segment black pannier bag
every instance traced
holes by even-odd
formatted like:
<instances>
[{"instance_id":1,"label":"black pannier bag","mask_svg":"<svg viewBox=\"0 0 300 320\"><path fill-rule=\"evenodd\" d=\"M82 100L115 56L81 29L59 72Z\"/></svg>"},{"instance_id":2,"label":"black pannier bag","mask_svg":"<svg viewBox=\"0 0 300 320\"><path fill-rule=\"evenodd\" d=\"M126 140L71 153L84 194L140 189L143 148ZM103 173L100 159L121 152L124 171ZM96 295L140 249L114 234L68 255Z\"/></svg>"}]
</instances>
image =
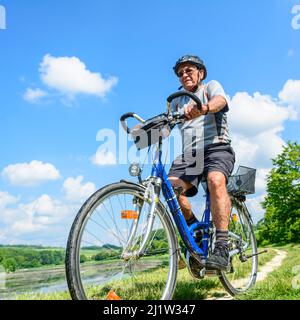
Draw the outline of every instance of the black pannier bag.
<instances>
[{"instance_id":1,"label":"black pannier bag","mask_svg":"<svg viewBox=\"0 0 300 320\"><path fill-rule=\"evenodd\" d=\"M150 146L157 143L160 137L163 139L169 136L171 131L170 125L169 125L167 116L166 114L162 114L155 117L149 119L143 123L137 125L129 131L131 135L138 150L140 150Z\"/></svg>"}]
</instances>

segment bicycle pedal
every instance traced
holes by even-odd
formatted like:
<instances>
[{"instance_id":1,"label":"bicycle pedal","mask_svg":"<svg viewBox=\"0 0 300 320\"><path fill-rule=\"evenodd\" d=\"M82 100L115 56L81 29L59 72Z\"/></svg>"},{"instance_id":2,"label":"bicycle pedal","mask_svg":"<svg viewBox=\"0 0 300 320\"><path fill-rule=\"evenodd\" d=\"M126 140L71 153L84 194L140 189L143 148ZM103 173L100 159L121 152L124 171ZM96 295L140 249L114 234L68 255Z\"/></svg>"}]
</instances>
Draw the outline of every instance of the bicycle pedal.
<instances>
[{"instance_id":1,"label":"bicycle pedal","mask_svg":"<svg viewBox=\"0 0 300 320\"><path fill-rule=\"evenodd\" d=\"M219 275L219 271L217 270L209 269L205 269L205 276L212 277L218 276Z\"/></svg>"},{"instance_id":2,"label":"bicycle pedal","mask_svg":"<svg viewBox=\"0 0 300 320\"><path fill-rule=\"evenodd\" d=\"M205 277L214 277L219 276L219 272L216 270L203 268L203 269L200 270L199 275L202 280Z\"/></svg>"}]
</instances>

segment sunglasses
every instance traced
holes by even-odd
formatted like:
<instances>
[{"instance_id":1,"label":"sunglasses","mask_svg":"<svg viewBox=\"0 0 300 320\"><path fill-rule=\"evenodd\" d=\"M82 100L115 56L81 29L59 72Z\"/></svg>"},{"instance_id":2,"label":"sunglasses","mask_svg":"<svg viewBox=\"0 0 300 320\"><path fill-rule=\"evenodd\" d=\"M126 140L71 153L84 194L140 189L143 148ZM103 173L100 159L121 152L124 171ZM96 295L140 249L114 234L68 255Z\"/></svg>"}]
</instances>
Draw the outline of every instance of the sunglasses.
<instances>
[{"instance_id":1,"label":"sunglasses","mask_svg":"<svg viewBox=\"0 0 300 320\"><path fill-rule=\"evenodd\" d=\"M183 77L185 73L190 76L192 75L194 71L198 70L197 68L193 68L190 67L186 68L182 70L179 71L177 75L178 75L179 78L182 78Z\"/></svg>"}]
</instances>

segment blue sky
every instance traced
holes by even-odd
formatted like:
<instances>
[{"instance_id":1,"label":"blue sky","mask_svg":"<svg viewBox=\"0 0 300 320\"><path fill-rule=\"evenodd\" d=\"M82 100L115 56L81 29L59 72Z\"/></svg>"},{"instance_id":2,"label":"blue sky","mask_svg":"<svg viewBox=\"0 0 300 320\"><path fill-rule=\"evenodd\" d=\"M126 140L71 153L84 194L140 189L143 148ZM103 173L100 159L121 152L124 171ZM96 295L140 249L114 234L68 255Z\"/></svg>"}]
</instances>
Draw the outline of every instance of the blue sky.
<instances>
[{"instance_id":1,"label":"blue sky","mask_svg":"<svg viewBox=\"0 0 300 320\"><path fill-rule=\"evenodd\" d=\"M282 144L288 140L299 141L300 87L300 28L293 28L292 19L298 19L291 11L300 1L285 0L243 1L234 0L190 1L167 0L137 1L52 0L34 1L0 0L6 11L6 29L0 29L0 136L1 142L0 175L0 243L34 243L63 245L71 222L84 198L92 191L106 184L128 176L127 165L118 164L118 154L109 154L105 149L100 160L110 164L96 165L91 159L103 142L95 140L97 133L104 128L118 134L119 116L128 111L134 111L146 118L165 111L165 98L177 89L178 81L171 70L175 61L185 53L195 53L203 58L208 68L208 80L219 80L232 100L230 124L232 129L233 145L238 155L238 163L259 168L257 192L250 204L257 220L263 213L258 205L265 193L264 179L271 166L270 158L280 152ZM48 218L40 221L35 218L44 214ZM70 67L73 73L67 77ZM200 206L195 198L195 207Z\"/></svg>"}]
</instances>

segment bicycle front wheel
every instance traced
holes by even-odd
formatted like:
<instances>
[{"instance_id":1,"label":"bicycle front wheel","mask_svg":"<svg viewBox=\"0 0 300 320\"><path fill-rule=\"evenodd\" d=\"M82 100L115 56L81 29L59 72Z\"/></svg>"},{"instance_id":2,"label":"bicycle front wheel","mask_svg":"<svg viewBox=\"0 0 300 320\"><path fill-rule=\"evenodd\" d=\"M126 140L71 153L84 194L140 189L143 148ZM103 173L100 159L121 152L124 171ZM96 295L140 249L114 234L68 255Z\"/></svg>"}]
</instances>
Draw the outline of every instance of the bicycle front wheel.
<instances>
[{"instance_id":1,"label":"bicycle front wheel","mask_svg":"<svg viewBox=\"0 0 300 320\"><path fill-rule=\"evenodd\" d=\"M229 226L229 249L231 253L230 262L230 270L226 271L221 271L220 280L227 292L234 296L238 294L243 293L251 288L255 283L257 275L258 262L257 253L257 244L249 214L244 203L235 198L232 198L232 208Z\"/></svg>"},{"instance_id":2,"label":"bicycle front wheel","mask_svg":"<svg viewBox=\"0 0 300 320\"><path fill-rule=\"evenodd\" d=\"M128 258L128 254L133 253L138 250L145 237L145 231L148 223L151 202L144 199L145 189L139 185L124 182L120 182L105 187L99 190L87 200L78 213L72 226L69 236L66 254L66 273L70 294L73 299L146 300L171 299L175 288L178 263L178 245L173 226L161 203L158 203L152 230L148 239L143 256ZM128 253L124 259L124 252Z\"/></svg>"}]
</instances>

